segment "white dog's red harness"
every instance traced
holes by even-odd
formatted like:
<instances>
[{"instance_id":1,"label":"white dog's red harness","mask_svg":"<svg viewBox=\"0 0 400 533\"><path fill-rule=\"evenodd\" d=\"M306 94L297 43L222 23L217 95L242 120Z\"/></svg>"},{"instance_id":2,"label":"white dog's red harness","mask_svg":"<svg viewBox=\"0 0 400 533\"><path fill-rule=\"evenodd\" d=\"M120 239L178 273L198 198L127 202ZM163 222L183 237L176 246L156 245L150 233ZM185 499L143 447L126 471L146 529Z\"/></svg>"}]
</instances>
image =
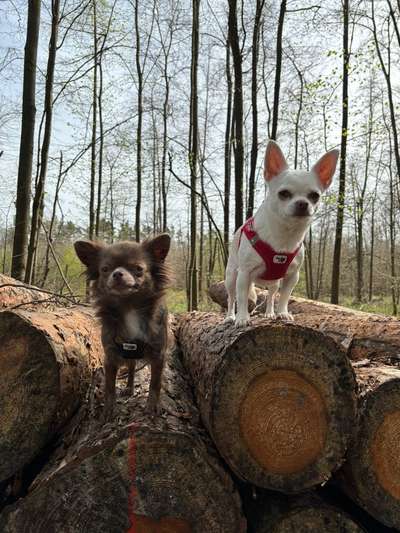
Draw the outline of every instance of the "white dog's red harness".
<instances>
[{"instance_id":1,"label":"white dog's red harness","mask_svg":"<svg viewBox=\"0 0 400 533\"><path fill-rule=\"evenodd\" d=\"M252 217L245 222L246 223L242 226L240 238L243 232L244 233L253 247L263 260L266 266L266 271L258 278L268 281L278 280L284 277L291 263L297 254L301 247L300 245L293 253L278 253L267 243L259 238L259 237L253 226L254 217Z\"/></svg>"}]
</instances>

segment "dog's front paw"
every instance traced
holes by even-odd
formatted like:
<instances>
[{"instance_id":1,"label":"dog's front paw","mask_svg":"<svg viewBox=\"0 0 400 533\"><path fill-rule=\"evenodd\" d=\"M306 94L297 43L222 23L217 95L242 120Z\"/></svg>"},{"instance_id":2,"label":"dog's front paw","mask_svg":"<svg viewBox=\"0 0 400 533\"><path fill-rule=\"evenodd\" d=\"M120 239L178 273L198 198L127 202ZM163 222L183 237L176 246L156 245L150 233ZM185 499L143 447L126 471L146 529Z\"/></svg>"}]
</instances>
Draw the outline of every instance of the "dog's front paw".
<instances>
[{"instance_id":1,"label":"dog's front paw","mask_svg":"<svg viewBox=\"0 0 400 533\"><path fill-rule=\"evenodd\" d=\"M224 319L224 323L233 323L235 320L235 316L233 315L226 315Z\"/></svg>"},{"instance_id":2,"label":"dog's front paw","mask_svg":"<svg viewBox=\"0 0 400 533\"><path fill-rule=\"evenodd\" d=\"M237 316L235 320L235 326L238 327L242 327L246 326L250 324L250 316L248 315L244 317Z\"/></svg>"},{"instance_id":3,"label":"dog's front paw","mask_svg":"<svg viewBox=\"0 0 400 533\"><path fill-rule=\"evenodd\" d=\"M272 319L272 320L276 319L276 315L274 311L272 311L268 313L265 313L265 318Z\"/></svg>"},{"instance_id":4,"label":"dog's front paw","mask_svg":"<svg viewBox=\"0 0 400 533\"><path fill-rule=\"evenodd\" d=\"M279 319L293 322L294 320L293 316L291 313L287 312L279 312L277 315L277 316Z\"/></svg>"}]
</instances>

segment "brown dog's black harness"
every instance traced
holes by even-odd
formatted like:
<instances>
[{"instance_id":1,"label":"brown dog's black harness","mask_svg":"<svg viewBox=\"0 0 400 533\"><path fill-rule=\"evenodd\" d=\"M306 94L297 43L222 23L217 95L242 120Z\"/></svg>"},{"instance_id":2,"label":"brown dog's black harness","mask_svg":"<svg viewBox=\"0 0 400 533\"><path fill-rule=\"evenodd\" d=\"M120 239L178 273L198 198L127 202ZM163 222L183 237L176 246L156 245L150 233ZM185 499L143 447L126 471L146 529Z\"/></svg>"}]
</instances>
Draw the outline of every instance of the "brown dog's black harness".
<instances>
[{"instance_id":1,"label":"brown dog's black harness","mask_svg":"<svg viewBox=\"0 0 400 533\"><path fill-rule=\"evenodd\" d=\"M150 357L154 354L159 353L159 350L156 350L155 347L141 339L137 338L131 340L119 342L115 337L114 340L114 344L119 356L125 359L130 360L136 360L145 358L150 356ZM160 310L159 321L163 320L168 311L163 306Z\"/></svg>"},{"instance_id":2,"label":"brown dog's black harness","mask_svg":"<svg viewBox=\"0 0 400 533\"><path fill-rule=\"evenodd\" d=\"M123 342L118 342L114 339L114 343L117 350L119 356L125 359L133 359L135 360L145 358L149 351L153 351L149 344L139 339L134 339L129 341Z\"/></svg>"}]
</instances>

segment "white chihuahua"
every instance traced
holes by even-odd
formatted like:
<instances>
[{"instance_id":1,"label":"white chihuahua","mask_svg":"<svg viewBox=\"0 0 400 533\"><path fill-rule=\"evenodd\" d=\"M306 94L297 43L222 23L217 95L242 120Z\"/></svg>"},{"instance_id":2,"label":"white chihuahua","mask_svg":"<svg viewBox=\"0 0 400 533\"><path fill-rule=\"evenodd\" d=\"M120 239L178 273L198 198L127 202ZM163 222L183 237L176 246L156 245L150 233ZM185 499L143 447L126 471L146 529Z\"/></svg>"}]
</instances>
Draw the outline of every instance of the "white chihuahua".
<instances>
[{"instance_id":1,"label":"white chihuahua","mask_svg":"<svg viewBox=\"0 0 400 533\"><path fill-rule=\"evenodd\" d=\"M328 151L309 171L289 170L286 160L278 144L271 140L267 145L264 164L264 177L268 185L268 195L254 216L236 231L230 250L226 271L225 282L228 298L227 322L233 320L238 327L249 324L248 299L249 294L254 298L254 283L268 287L267 303L265 317L275 318L274 301L281 280L280 296L277 308L277 317L288 320L294 320L288 309L288 302L292 291L299 279L299 271L304 258L303 240L319 203L322 194L330 185L336 168L339 152L335 150ZM235 320L235 300L237 300L237 311Z\"/></svg>"}]
</instances>

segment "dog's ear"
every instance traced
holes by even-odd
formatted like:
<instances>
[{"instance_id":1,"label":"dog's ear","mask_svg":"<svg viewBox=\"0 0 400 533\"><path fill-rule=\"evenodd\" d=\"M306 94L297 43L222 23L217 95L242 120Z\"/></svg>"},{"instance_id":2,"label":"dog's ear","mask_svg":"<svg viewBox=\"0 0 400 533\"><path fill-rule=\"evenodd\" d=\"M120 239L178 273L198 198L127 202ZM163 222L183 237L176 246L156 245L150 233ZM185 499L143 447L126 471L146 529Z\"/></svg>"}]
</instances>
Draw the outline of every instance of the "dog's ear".
<instances>
[{"instance_id":1,"label":"dog's ear","mask_svg":"<svg viewBox=\"0 0 400 533\"><path fill-rule=\"evenodd\" d=\"M312 170L317 176L324 191L326 189L330 186L333 176L335 172L339 154L339 150L334 149L329 151L317 161L317 162L312 168Z\"/></svg>"},{"instance_id":2,"label":"dog's ear","mask_svg":"<svg viewBox=\"0 0 400 533\"><path fill-rule=\"evenodd\" d=\"M74 243L75 252L80 260L88 269L91 274L97 270L98 263L101 250L104 248L104 245L100 243L92 241L78 241Z\"/></svg>"},{"instance_id":3,"label":"dog's ear","mask_svg":"<svg viewBox=\"0 0 400 533\"><path fill-rule=\"evenodd\" d=\"M269 181L282 172L288 168L286 160L278 144L274 141L270 140L267 145L264 162L264 180Z\"/></svg>"},{"instance_id":4,"label":"dog's ear","mask_svg":"<svg viewBox=\"0 0 400 533\"><path fill-rule=\"evenodd\" d=\"M163 262L168 254L170 247L171 239L168 234L164 233L146 241L143 244L145 248L155 260L157 262Z\"/></svg>"}]
</instances>

